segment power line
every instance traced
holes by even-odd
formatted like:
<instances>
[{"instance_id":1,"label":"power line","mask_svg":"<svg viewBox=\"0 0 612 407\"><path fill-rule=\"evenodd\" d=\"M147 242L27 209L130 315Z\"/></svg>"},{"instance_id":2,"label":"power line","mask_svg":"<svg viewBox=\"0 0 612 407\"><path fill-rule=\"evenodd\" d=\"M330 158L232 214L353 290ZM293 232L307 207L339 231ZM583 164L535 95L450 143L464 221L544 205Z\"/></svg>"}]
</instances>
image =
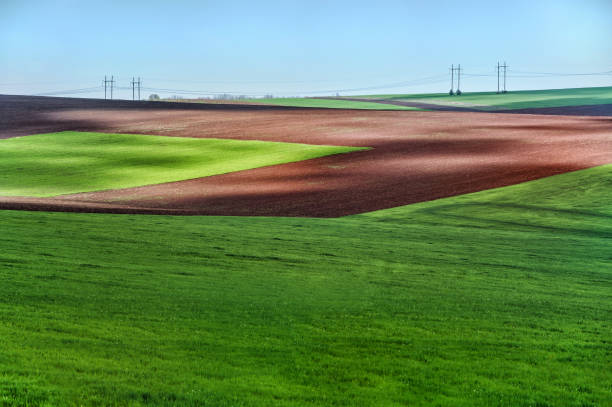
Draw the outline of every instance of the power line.
<instances>
[{"instance_id":1,"label":"power line","mask_svg":"<svg viewBox=\"0 0 612 407\"><path fill-rule=\"evenodd\" d=\"M516 71L508 70L507 78L548 78L552 77L575 76L612 76L612 72L608 73L592 74L579 74L581 75L575 74L552 75L542 74L511 74ZM498 74L495 73L491 74L476 73L462 72L462 76L473 77L494 77Z\"/></svg>"},{"instance_id":2,"label":"power line","mask_svg":"<svg viewBox=\"0 0 612 407\"><path fill-rule=\"evenodd\" d=\"M304 83L323 83L336 82L350 80L355 80L355 78L344 77L341 79L322 79L302 80L304 79L296 80L204 80L182 79L174 79L153 77L148 79L151 81L162 82L191 83L224 84L274 84L297 83L295 84ZM373 80L403 77L406 74L396 74L394 75L379 75L356 78L359 80Z\"/></svg>"},{"instance_id":3,"label":"power line","mask_svg":"<svg viewBox=\"0 0 612 407\"><path fill-rule=\"evenodd\" d=\"M57 95L72 94L76 94L96 92L101 90L102 86L95 86L95 87L75 89L70 90L54 91L45 92L33 94L28 95L30 96L48 96Z\"/></svg>"},{"instance_id":4,"label":"power line","mask_svg":"<svg viewBox=\"0 0 612 407\"><path fill-rule=\"evenodd\" d=\"M67 84L74 83L74 80L68 80L50 81L46 81L42 80L44 81L38 81L18 82L14 82L0 83L0 86L13 86L34 85L48 85L63 84ZM81 80L78 82L82 83L85 81ZM86 81L91 83L91 80Z\"/></svg>"},{"instance_id":5,"label":"power line","mask_svg":"<svg viewBox=\"0 0 612 407\"><path fill-rule=\"evenodd\" d=\"M589 73L562 73L540 72L518 71L509 71L514 73L531 75L546 76L603 76L612 75L612 70L609 71Z\"/></svg>"},{"instance_id":6,"label":"power line","mask_svg":"<svg viewBox=\"0 0 612 407\"><path fill-rule=\"evenodd\" d=\"M63 90L57 90L32 94L32 96L76 95L100 91L104 87L104 99L108 98L108 92L113 100L115 89L122 90L132 90L132 98L136 101L136 94L141 100L141 90L155 92L161 92L195 96L200 95L214 96L221 95L244 96L263 96L264 92L259 93L230 91L226 92L191 89L177 89L157 87L143 87L141 78L133 77L129 87L117 86L113 76L105 76L101 86ZM507 78L538 78L572 76L612 76L612 70L599 72L566 73L556 72L541 72L510 70L506 64L501 65L498 61L496 73L467 72L459 65L452 65L450 69L451 77L451 94L461 94L461 74L470 77L489 77L497 75L498 79L498 85L497 92L502 93L507 92ZM265 92L280 95L318 95L366 91L396 88L406 88L439 83L446 81L445 74L441 74L408 80L363 87L326 89L326 90L303 91ZM455 93L455 79L457 83L457 92Z\"/></svg>"},{"instance_id":7,"label":"power line","mask_svg":"<svg viewBox=\"0 0 612 407\"><path fill-rule=\"evenodd\" d=\"M232 95L239 95L237 94L257 96L261 93L251 93L227 92L215 92L200 90L190 90L178 89L162 88L146 87L142 87L142 90L150 91L155 92L164 92L180 94L199 95L221 95L225 94Z\"/></svg>"},{"instance_id":8,"label":"power line","mask_svg":"<svg viewBox=\"0 0 612 407\"><path fill-rule=\"evenodd\" d=\"M281 92L281 93L304 94L319 94L343 92L352 92L402 87L417 86L427 84L438 83L445 80L441 79L446 75L436 75L433 76L406 81L392 83L373 86L368 87L354 88L318 90L317 91ZM221 95L225 94L232 95L259 96L261 93L252 94L254 93L228 92L214 92L206 90L189 90L179 89L142 87L143 90L158 92L165 92L181 94L202 95Z\"/></svg>"},{"instance_id":9,"label":"power line","mask_svg":"<svg viewBox=\"0 0 612 407\"><path fill-rule=\"evenodd\" d=\"M306 94L326 93L341 92L351 92L373 90L381 89L396 88L418 86L426 84L440 83L447 80L442 78L446 75L442 74L429 77L406 81L380 85L367 87L357 88L342 89L326 90L315 91L301 92L295 92L293 93Z\"/></svg>"},{"instance_id":10,"label":"power line","mask_svg":"<svg viewBox=\"0 0 612 407\"><path fill-rule=\"evenodd\" d=\"M494 74L479 74L469 73L463 72L464 77L465 76L474 77L492 77L496 75Z\"/></svg>"}]
</instances>

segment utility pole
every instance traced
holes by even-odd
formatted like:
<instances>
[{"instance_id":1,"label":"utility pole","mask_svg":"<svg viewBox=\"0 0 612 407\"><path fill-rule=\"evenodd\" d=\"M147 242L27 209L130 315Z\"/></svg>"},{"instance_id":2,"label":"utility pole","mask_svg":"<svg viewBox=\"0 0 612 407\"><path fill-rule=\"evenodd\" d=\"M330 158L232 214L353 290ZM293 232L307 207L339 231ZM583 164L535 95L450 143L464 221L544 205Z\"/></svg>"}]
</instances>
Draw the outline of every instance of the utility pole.
<instances>
[{"instance_id":1,"label":"utility pole","mask_svg":"<svg viewBox=\"0 0 612 407\"><path fill-rule=\"evenodd\" d=\"M136 85L138 88L138 100L140 100L141 81L140 77L139 76L138 81L135 81L135 77L133 77L132 81L131 81L133 97L133 101L137 99L135 99L135 95Z\"/></svg>"},{"instance_id":2,"label":"utility pole","mask_svg":"<svg viewBox=\"0 0 612 407\"><path fill-rule=\"evenodd\" d=\"M460 64L459 64L456 69L452 64L450 69L451 71L451 89L449 93L449 95L453 96L454 95L461 95L462 93L460 89L460 78L461 68ZM457 88L456 92L453 92L454 80L454 72L457 71Z\"/></svg>"},{"instance_id":3,"label":"utility pole","mask_svg":"<svg viewBox=\"0 0 612 407\"><path fill-rule=\"evenodd\" d=\"M499 94L500 92L500 65L498 60L497 67L497 92L495 93Z\"/></svg>"},{"instance_id":4,"label":"utility pole","mask_svg":"<svg viewBox=\"0 0 612 407\"><path fill-rule=\"evenodd\" d=\"M507 93L506 84L506 79L507 65L505 61L504 60L504 65L502 66L504 70L503 85L503 93Z\"/></svg>"},{"instance_id":5,"label":"utility pole","mask_svg":"<svg viewBox=\"0 0 612 407\"><path fill-rule=\"evenodd\" d=\"M462 93L460 89L460 81L461 67L459 63L457 70L458 74L457 87L457 91L456 93L457 95L461 95Z\"/></svg>"},{"instance_id":6,"label":"utility pole","mask_svg":"<svg viewBox=\"0 0 612 407\"><path fill-rule=\"evenodd\" d=\"M450 96L453 96L454 94L453 88L454 86L454 69L455 71L454 65L451 65L450 72L451 70L451 87L449 93Z\"/></svg>"},{"instance_id":7,"label":"utility pole","mask_svg":"<svg viewBox=\"0 0 612 407\"><path fill-rule=\"evenodd\" d=\"M104 83L104 98L107 99L107 88L110 83L110 98L112 101L113 96L113 92L114 80L112 75L110 80L108 80L106 75L105 75L103 83Z\"/></svg>"}]
</instances>

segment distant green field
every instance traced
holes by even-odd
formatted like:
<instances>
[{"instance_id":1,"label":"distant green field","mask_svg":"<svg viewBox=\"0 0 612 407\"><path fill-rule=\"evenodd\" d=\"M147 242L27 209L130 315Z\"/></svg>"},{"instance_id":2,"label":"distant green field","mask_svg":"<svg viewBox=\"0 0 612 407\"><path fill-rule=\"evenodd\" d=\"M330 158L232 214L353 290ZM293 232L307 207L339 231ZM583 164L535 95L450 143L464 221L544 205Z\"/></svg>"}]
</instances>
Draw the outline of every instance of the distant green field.
<instances>
[{"instance_id":1,"label":"distant green field","mask_svg":"<svg viewBox=\"0 0 612 407\"><path fill-rule=\"evenodd\" d=\"M358 150L359 148L272 142L169 137L138 135L77 132L60 132L0 140L0 196L30 196L41 197L108 189L123 188L183 180L284 163Z\"/></svg>"},{"instance_id":2,"label":"distant green field","mask_svg":"<svg viewBox=\"0 0 612 407\"><path fill-rule=\"evenodd\" d=\"M612 165L608 165L504 188L339 219L212 217L181 217L0 211L0 405L7 406L143 406L513 406L609 406L612 399L612 323Z\"/></svg>"},{"instance_id":3,"label":"distant green field","mask_svg":"<svg viewBox=\"0 0 612 407\"><path fill-rule=\"evenodd\" d=\"M381 99L392 101L407 101L431 103L446 105L453 105L482 108L486 110L531 108L545 107L573 106L603 104L612 104L612 87L599 87L595 88L559 89L554 90L514 91L504 94L497 94L493 92L478 92L474 93L466 92L460 96L450 96L446 94L387 95L369 95L364 98Z\"/></svg>"},{"instance_id":4,"label":"distant green field","mask_svg":"<svg viewBox=\"0 0 612 407\"><path fill-rule=\"evenodd\" d=\"M321 99L305 98L274 98L270 99L254 99L253 102L285 106L305 107L316 108L327 108L350 109L381 110L421 110L416 108L410 107L390 105L372 102L365 102L342 100Z\"/></svg>"}]
</instances>

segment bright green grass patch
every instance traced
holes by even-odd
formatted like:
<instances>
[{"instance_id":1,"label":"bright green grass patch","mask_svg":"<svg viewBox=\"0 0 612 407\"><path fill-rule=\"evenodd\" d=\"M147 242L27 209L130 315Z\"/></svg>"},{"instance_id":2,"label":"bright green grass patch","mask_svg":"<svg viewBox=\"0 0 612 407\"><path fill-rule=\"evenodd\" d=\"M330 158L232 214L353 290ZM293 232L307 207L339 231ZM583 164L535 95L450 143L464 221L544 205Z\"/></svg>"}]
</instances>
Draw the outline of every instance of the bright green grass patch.
<instances>
[{"instance_id":1,"label":"bright green grass patch","mask_svg":"<svg viewBox=\"0 0 612 407\"><path fill-rule=\"evenodd\" d=\"M381 110L421 110L412 107L389 105L372 102L366 102L343 100L304 98L273 98L271 99L255 99L254 102L277 105L284 106L307 107L312 108L327 108L350 109Z\"/></svg>"},{"instance_id":2,"label":"bright green grass patch","mask_svg":"<svg viewBox=\"0 0 612 407\"><path fill-rule=\"evenodd\" d=\"M309 159L328 155L360 150L360 148L257 141L168 137L131 134L115 134L80 132L60 132L0 140L0 196L32 196L41 197L100 190L124 188L189 179Z\"/></svg>"},{"instance_id":3,"label":"bright green grass patch","mask_svg":"<svg viewBox=\"0 0 612 407\"><path fill-rule=\"evenodd\" d=\"M401 101L409 101L449 105L454 105L481 108L485 110L512 109L547 107L576 106L585 105L608 104L612 103L612 87L596 87L594 88L560 89L548 90L522 91L514 91L504 94L497 94L493 92L481 92L473 93L467 92L460 96L450 96L446 94L396 95L388 95L368 96L369 98Z\"/></svg>"},{"instance_id":4,"label":"bright green grass patch","mask_svg":"<svg viewBox=\"0 0 612 407\"><path fill-rule=\"evenodd\" d=\"M612 166L608 165L510 187L340 219L144 216L0 211L0 282L0 404L8 406L40 405L293 406L607 406L611 398L612 276Z\"/></svg>"}]
</instances>

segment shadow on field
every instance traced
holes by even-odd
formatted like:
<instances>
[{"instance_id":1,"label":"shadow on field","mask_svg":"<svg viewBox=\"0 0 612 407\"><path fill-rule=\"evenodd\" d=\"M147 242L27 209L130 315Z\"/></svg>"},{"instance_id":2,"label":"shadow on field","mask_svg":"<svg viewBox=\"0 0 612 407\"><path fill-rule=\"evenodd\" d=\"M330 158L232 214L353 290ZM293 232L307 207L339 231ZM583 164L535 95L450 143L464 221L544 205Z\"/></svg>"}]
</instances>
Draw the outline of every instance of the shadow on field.
<instances>
[{"instance_id":1,"label":"shadow on field","mask_svg":"<svg viewBox=\"0 0 612 407\"><path fill-rule=\"evenodd\" d=\"M46 132L65 131L96 131L108 128L108 121L104 117L104 110L121 110L128 111L133 110L162 111L226 111L230 112L245 111L286 111L295 110L301 108L267 105L193 103L136 101L49 97L0 95L0 138L15 137ZM71 111L73 110L98 112L99 119L82 119L58 120L49 113Z\"/></svg>"},{"instance_id":2,"label":"shadow on field","mask_svg":"<svg viewBox=\"0 0 612 407\"><path fill-rule=\"evenodd\" d=\"M140 208L146 213L157 213L166 209L168 213L192 215L273 216L304 217L338 217L363 213L458 195L476 191L515 184L523 181L580 169L565 165L529 166L518 164L497 164L486 166L471 174L464 174L451 169L438 168L425 173L407 171L402 175L382 167L379 174L361 170L331 174L302 162L171 183L120 190L71 195L57 197L54 202L75 205L93 203ZM310 161L326 161L322 158ZM394 174L385 176L385 171Z\"/></svg>"}]
</instances>

